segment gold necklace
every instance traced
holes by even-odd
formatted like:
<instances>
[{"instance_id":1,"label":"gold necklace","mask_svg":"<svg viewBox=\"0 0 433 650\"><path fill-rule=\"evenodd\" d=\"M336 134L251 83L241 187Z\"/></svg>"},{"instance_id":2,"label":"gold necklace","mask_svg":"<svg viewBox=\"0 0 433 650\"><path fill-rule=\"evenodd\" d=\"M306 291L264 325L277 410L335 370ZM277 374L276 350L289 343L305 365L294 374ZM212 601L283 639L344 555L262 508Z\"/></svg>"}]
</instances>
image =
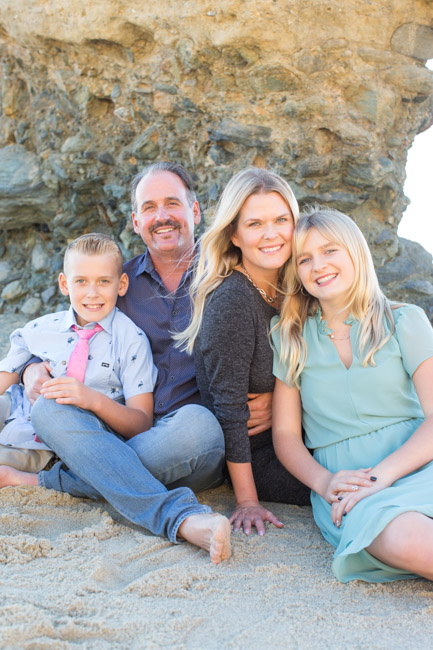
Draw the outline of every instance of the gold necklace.
<instances>
[{"instance_id":1,"label":"gold necklace","mask_svg":"<svg viewBox=\"0 0 433 650\"><path fill-rule=\"evenodd\" d=\"M241 264L241 267L247 278L260 294L271 304L275 303L277 296L273 298L270 296L262 289L257 286L251 277L243 264Z\"/></svg>"}]
</instances>

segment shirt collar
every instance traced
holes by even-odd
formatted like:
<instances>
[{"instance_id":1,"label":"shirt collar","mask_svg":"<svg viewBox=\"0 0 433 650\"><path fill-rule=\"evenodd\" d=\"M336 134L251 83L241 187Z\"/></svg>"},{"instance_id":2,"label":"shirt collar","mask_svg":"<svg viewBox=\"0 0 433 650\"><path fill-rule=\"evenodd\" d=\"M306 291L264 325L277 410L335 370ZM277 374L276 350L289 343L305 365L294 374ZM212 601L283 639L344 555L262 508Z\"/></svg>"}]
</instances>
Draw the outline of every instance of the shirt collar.
<instances>
[{"instance_id":1,"label":"shirt collar","mask_svg":"<svg viewBox=\"0 0 433 650\"><path fill-rule=\"evenodd\" d=\"M154 266L151 256L147 248L136 268L136 277L145 272L162 284L160 277ZM197 248L196 253L190 265L184 274L181 284L182 285L185 280L192 272L196 262L198 261L200 251L198 247Z\"/></svg>"},{"instance_id":2,"label":"shirt collar","mask_svg":"<svg viewBox=\"0 0 433 650\"><path fill-rule=\"evenodd\" d=\"M326 319L323 319L320 305L319 304L316 310L314 316L316 320L319 332L325 336L329 336L333 331L328 325ZM356 324L356 320L351 313L348 317L344 322L344 324L352 326Z\"/></svg>"},{"instance_id":3,"label":"shirt collar","mask_svg":"<svg viewBox=\"0 0 433 650\"><path fill-rule=\"evenodd\" d=\"M148 249L146 250L137 266L136 275L137 276L145 272L151 275L155 271L153 263L150 255Z\"/></svg>"},{"instance_id":4,"label":"shirt collar","mask_svg":"<svg viewBox=\"0 0 433 650\"><path fill-rule=\"evenodd\" d=\"M108 315L99 321L92 322L84 327L92 329L97 322L107 333L111 334L112 324L117 308L116 306ZM73 325L78 325L76 319L75 313L71 305L68 310L64 313L60 330L65 331L71 329Z\"/></svg>"}]
</instances>

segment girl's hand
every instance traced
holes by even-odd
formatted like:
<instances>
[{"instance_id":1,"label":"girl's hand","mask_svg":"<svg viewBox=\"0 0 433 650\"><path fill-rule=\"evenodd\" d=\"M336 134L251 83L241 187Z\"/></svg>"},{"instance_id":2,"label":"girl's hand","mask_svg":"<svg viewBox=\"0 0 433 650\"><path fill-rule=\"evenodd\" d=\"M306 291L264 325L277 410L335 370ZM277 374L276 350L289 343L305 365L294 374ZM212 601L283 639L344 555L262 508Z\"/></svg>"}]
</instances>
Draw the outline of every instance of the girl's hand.
<instances>
[{"instance_id":1,"label":"girl's hand","mask_svg":"<svg viewBox=\"0 0 433 650\"><path fill-rule=\"evenodd\" d=\"M265 533L265 526L264 522L268 521L279 528L283 528L283 523L278 520L272 512L266 509L257 502L251 502L239 503L231 516L229 521L233 526L233 532L237 532L241 527L246 535L250 535L253 526L255 526L258 534L263 536Z\"/></svg>"},{"instance_id":2,"label":"girl's hand","mask_svg":"<svg viewBox=\"0 0 433 650\"><path fill-rule=\"evenodd\" d=\"M341 497L340 493L344 493L349 492L350 494L358 492L361 487L370 489L375 483L375 477L371 475L371 468L362 468L358 470L342 470L332 474L325 491L324 497L328 503L332 503L341 501Z\"/></svg>"},{"instance_id":3,"label":"girl's hand","mask_svg":"<svg viewBox=\"0 0 433 650\"><path fill-rule=\"evenodd\" d=\"M58 377L45 382L41 389L41 394L47 399L55 399L58 404L69 404L74 405L86 410L94 411L95 398L97 398L99 393L85 385L74 377Z\"/></svg>"},{"instance_id":4,"label":"girl's hand","mask_svg":"<svg viewBox=\"0 0 433 650\"><path fill-rule=\"evenodd\" d=\"M341 526L343 519L353 508L359 501L376 493L390 486L386 482L378 480L369 487L361 487L355 492L351 493L347 492L339 496L343 498L332 503L331 514L332 521L337 527Z\"/></svg>"}]
</instances>

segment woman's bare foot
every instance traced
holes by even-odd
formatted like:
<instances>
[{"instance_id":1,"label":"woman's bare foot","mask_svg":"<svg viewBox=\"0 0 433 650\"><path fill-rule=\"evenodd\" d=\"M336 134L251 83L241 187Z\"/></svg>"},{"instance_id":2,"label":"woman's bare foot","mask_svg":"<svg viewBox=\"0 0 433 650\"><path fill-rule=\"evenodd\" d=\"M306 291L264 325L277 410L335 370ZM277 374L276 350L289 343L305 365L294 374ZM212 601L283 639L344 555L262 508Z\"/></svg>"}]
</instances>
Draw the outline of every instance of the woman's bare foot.
<instances>
[{"instance_id":1,"label":"woman's bare foot","mask_svg":"<svg viewBox=\"0 0 433 650\"><path fill-rule=\"evenodd\" d=\"M38 479L37 474L30 473L24 472L8 466L0 466L0 488L8 486L29 485L34 486L38 486Z\"/></svg>"},{"instance_id":2,"label":"woman's bare foot","mask_svg":"<svg viewBox=\"0 0 433 650\"><path fill-rule=\"evenodd\" d=\"M229 558L231 554L230 539L231 527L227 518L219 514L207 514L201 514L191 515L184 520L179 527L178 533L180 537L199 547L204 549L209 552L211 561L216 564Z\"/></svg>"}]
</instances>

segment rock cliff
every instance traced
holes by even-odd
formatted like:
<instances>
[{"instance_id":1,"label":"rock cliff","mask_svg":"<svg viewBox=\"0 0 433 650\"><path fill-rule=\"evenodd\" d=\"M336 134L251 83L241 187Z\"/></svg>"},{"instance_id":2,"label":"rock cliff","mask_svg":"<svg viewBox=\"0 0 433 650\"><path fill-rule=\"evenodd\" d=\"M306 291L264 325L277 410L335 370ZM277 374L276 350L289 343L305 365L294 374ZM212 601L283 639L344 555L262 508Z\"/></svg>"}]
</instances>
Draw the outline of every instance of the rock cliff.
<instances>
[{"instance_id":1,"label":"rock cliff","mask_svg":"<svg viewBox=\"0 0 433 650\"><path fill-rule=\"evenodd\" d=\"M209 212L229 176L246 165L267 166L286 176L302 204L320 202L348 212L363 229L372 248L382 284L391 297L420 303L433 319L432 257L417 244L398 239L396 229L407 202L403 193L406 156L416 134L428 128L433 122L433 73L423 65L433 54L433 0L283 0L107 0L90 3L77 0L2 0L0 11L1 94L0 113L0 309L23 309L29 316L53 309L60 302L54 286L66 242L84 231L98 230L114 234L128 258L142 249L130 226L129 180L146 162L170 158L193 170L202 207Z\"/></svg>"}]
</instances>

